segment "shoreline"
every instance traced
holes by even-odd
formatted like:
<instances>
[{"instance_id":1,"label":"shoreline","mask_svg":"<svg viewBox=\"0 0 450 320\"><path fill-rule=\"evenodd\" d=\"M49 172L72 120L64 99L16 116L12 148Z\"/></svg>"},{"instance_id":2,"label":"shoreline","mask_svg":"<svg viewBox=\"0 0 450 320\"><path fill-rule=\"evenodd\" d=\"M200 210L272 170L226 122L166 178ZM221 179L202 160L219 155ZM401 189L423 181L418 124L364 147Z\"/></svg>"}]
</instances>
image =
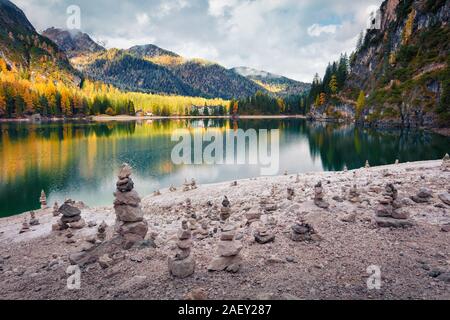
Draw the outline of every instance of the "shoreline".
<instances>
[{"instance_id":1,"label":"shoreline","mask_svg":"<svg viewBox=\"0 0 450 320\"><path fill-rule=\"evenodd\" d=\"M348 121L338 121L331 119L311 119L310 117L303 115L251 115L235 117L231 116L168 116L170 117L144 116L140 117L123 115L121 116L114 116L101 115L96 116L73 118L49 118L36 122L28 118L18 119L0 119L0 124L5 123L25 123L30 124L51 123L77 121L80 121L96 123L119 122L129 122L134 121L138 122L145 121L174 120L203 120L208 119L237 120L272 120L303 119L314 123L325 123L343 125L350 124L354 124L354 122ZM407 128L392 126L393 127L373 128L377 130L383 130L387 129L394 130L422 130L446 137L450 137L450 128L419 127ZM362 128L366 128L363 125Z\"/></svg>"},{"instance_id":2,"label":"shoreline","mask_svg":"<svg viewBox=\"0 0 450 320\"><path fill-rule=\"evenodd\" d=\"M435 269L444 274L450 271L450 233L440 230L450 223L450 206L442 202L438 195L447 192L450 172L441 170L442 160L405 163L341 172L321 172L300 174L297 181L296 174L240 180L236 185L230 182L201 185L196 189L185 192L177 185L178 191L161 190L161 195L147 195L142 198L142 209L150 230L147 236L151 245L122 252L122 258L105 268L95 263L82 268L82 288L73 292L66 288L66 269L70 265L69 256L93 247L86 241L97 233L97 226L69 231L52 231L51 227L59 218L53 216L51 208L35 211L41 225L31 227L31 231L18 235L23 219L26 214L0 219L0 242L9 246L0 246L0 283L2 298L17 299L152 299L183 299L191 290L202 287L210 299L228 300L233 299L295 298L302 299L450 299L450 283L430 275ZM219 207L225 194L230 199L232 213L230 220L237 228L243 246L241 270L232 275L226 272L208 273L207 266L214 256L218 241L218 234L211 231L224 225L208 216ZM175 245L177 231L186 209L185 202L188 197L191 201L192 209L199 221L207 221L211 233L205 238L197 238L195 228L192 253L197 263L194 276L184 279L176 279L168 274L167 259ZM398 198L414 223L412 227L404 229L380 228L374 225L373 219L380 195L387 183L394 183L398 191ZM113 238L116 215L112 206L91 208L80 205L83 219L92 225L107 222L107 240ZM320 237L316 242L294 242L289 237L292 225L300 217L310 224ZM367 270L369 265L379 265L384 273L382 290L366 290ZM329 209L320 209L313 201L314 185L322 180L326 200L330 205ZM262 224L275 235L275 242L263 245L255 242L254 234ZM424 187L430 189L432 197L428 203L416 203L408 199ZM260 220L249 224L246 217L249 210L272 207L263 211ZM357 184L360 200L354 203L348 199L348 189ZM286 198L286 188L293 188L296 194L291 201ZM213 207L207 205L209 200Z\"/></svg>"}]
</instances>

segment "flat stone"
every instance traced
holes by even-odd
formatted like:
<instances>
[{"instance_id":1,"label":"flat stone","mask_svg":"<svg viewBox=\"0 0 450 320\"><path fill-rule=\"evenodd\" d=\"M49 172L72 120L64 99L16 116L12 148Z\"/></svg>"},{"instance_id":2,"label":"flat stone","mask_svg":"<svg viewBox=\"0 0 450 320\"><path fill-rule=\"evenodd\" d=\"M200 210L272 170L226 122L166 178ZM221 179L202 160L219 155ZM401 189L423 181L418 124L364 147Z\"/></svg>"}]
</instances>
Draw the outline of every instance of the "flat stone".
<instances>
[{"instance_id":1,"label":"flat stone","mask_svg":"<svg viewBox=\"0 0 450 320\"><path fill-rule=\"evenodd\" d=\"M80 209L77 208L66 203L65 203L59 208L58 212L63 215L63 216L68 218L73 217L79 216L81 213Z\"/></svg>"},{"instance_id":2,"label":"flat stone","mask_svg":"<svg viewBox=\"0 0 450 320\"><path fill-rule=\"evenodd\" d=\"M129 192L115 192L114 195L115 196L114 205L126 205L133 206L137 207L141 202L141 198L139 196L136 190L133 190Z\"/></svg>"},{"instance_id":3,"label":"flat stone","mask_svg":"<svg viewBox=\"0 0 450 320\"><path fill-rule=\"evenodd\" d=\"M239 256L233 256L231 257L217 257L212 260L208 266L208 271L223 271L229 267L229 266L236 265L240 265L242 262L242 258Z\"/></svg>"},{"instance_id":4,"label":"flat stone","mask_svg":"<svg viewBox=\"0 0 450 320\"><path fill-rule=\"evenodd\" d=\"M123 193L132 191L134 187L134 182L129 178L125 178L127 179L119 180L116 185L118 191Z\"/></svg>"},{"instance_id":5,"label":"flat stone","mask_svg":"<svg viewBox=\"0 0 450 320\"><path fill-rule=\"evenodd\" d=\"M305 234L309 232L310 232L310 228L306 227L308 226L303 225L296 223L298 224L293 225L292 228L293 231L298 234Z\"/></svg>"},{"instance_id":6,"label":"flat stone","mask_svg":"<svg viewBox=\"0 0 450 320\"><path fill-rule=\"evenodd\" d=\"M321 199L315 199L314 202L317 207L324 209L328 209L330 205L329 203Z\"/></svg>"},{"instance_id":7,"label":"flat stone","mask_svg":"<svg viewBox=\"0 0 450 320\"><path fill-rule=\"evenodd\" d=\"M409 214L405 211L401 210L394 210L392 214L392 218L397 219L405 220L409 218Z\"/></svg>"},{"instance_id":8,"label":"flat stone","mask_svg":"<svg viewBox=\"0 0 450 320\"><path fill-rule=\"evenodd\" d=\"M190 230L181 229L179 230L177 235L180 240L186 240L191 238L192 234Z\"/></svg>"},{"instance_id":9,"label":"flat stone","mask_svg":"<svg viewBox=\"0 0 450 320\"><path fill-rule=\"evenodd\" d=\"M148 231L148 225L146 221L141 221L139 222L128 223L124 223L120 226L119 230L119 234L123 235L128 234L135 234L140 236L144 239Z\"/></svg>"},{"instance_id":10,"label":"flat stone","mask_svg":"<svg viewBox=\"0 0 450 320\"><path fill-rule=\"evenodd\" d=\"M275 239L275 235L271 234L263 235L256 233L255 236L255 241L260 244L265 244L273 242Z\"/></svg>"},{"instance_id":11,"label":"flat stone","mask_svg":"<svg viewBox=\"0 0 450 320\"><path fill-rule=\"evenodd\" d=\"M417 196L421 198L431 198L432 196L432 191L429 189L425 188L421 188L418 193Z\"/></svg>"},{"instance_id":12,"label":"flat stone","mask_svg":"<svg viewBox=\"0 0 450 320\"><path fill-rule=\"evenodd\" d=\"M119 172L118 177L120 179L124 179L130 177L132 173L132 169L128 164L124 164L121 168Z\"/></svg>"},{"instance_id":13,"label":"flat stone","mask_svg":"<svg viewBox=\"0 0 450 320\"><path fill-rule=\"evenodd\" d=\"M218 245L217 254L222 257L228 257L235 256L239 254L243 247L242 243L239 241L220 241Z\"/></svg>"},{"instance_id":14,"label":"flat stone","mask_svg":"<svg viewBox=\"0 0 450 320\"><path fill-rule=\"evenodd\" d=\"M411 196L411 199L416 203L429 203L430 199L431 198L423 198L416 196Z\"/></svg>"},{"instance_id":15,"label":"flat stone","mask_svg":"<svg viewBox=\"0 0 450 320\"><path fill-rule=\"evenodd\" d=\"M312 240L311 235L310 233L299 234L295 232L291 232L290 236L291 240L295 242L310 241Z\"/></svg>"},{"instance_id":16,"label":"flat stone","mask_svg":"<svg viewBox=\"0 0 450 320\"><path fill-rule=\"evenodd\" d=\"M168 266L170 274L178 278L186 278L192 275L195 271L195 262L194 257L190 256L185 259L181 260L175 260L171 258L168 259Z\"/></svg>"},{"instance_id":17,"label":"flat stone","mask_svg":"<svg viewBox=\"0 0 450 320\"><path fill-rule=\"evenodd\" d=\"M437 278L437 279L446 283L450 283L450 272L443 272L445 273L441 273Z\"/></svg>"},{"instance_id":18,"label":"flat stone","mask_svg":"<svg viewBox=\"0 0 450 320\"><path fill-rule=\"evenodd\" d=\"M220 235L220 240L225 241L230 241L234 240L234 239L236 232L234 231L230 231L226 232L222 232Z\"/></svg>"},{"instance_id":19,"label":"flat stone","mask_svg":"<svg viewBox=\"0 0 450 320\"><path fill-rule=\"evenodd\" d=\"M145 236L143 236L136 234L131 233L127 233L122 236L122 242L121 244L123 249L128 250L138 245L143 241Z\"/></svg>"},{"instance_id":20,"label":"flat stone","mask_svg":"<svg viewBox=\"0 0 450 320\"><path fill-rule=\"evenodd\" d=\"M74 223L81 220L82 219L80 215L75 216L70 217L62 216L60 220L63 224Z\"/></svg>"},{"instance_id":21,"label":"flat stone","mask_svg":"<svg viewBox=\"0 0 450 320\"><path fill-rule=\"evenodd\" d=\"M379 217L389 217L392 215L393 211L393 207L390 205L383 205L381 204L377 206L376 211L376 215Z\"/></svg>"},{"instance_id":22,"label":"flat stone","mask_svg":"<svg viewBox=\"0 0 450 320\"><path fill-rule=\"evenodd\" d=\"M117 217L120 221L129 222L138 222L143 220L144 214L140 206L119 205L115 205L114 207Z\"/></svg>"},{"instance_id":23,"label":"flat stone","mask_svg":"<svg viewBox=\"0 0 450 320\"><path fill-rule=\"evenodd\" d=\"M86 223L84 219L80 219L80 220L69 224L70 228L77 229L81 229L85 227L86 225Z\"/></svg>"},{"instance_id":24,"label":"flat stone","mask_svg":"<svg viewBox=\"0 0 450 320\"><path fill-rule=\"evenodd\" d=\"M178 248L183 249L190 249L192 247L192 243L193 244L191 239L188 239L184 240L179 240L177 243Z\"/></svg>"},{"instance_id":25,"label":"flat stone","mask_svg":"<svg viewBox=\"0 0 450 320\"><path fill-rule=\"evenodd\" d=\"M173 258L175 260L182 260L188 258L191 252L191 249L189 248L187 249L177 249L175 254Z\"/></svg>"},{"instance_id":26,"label":"flat stone","mask_svg":"<svg viewBox=\"0 0 450 320\"><path fill-rule=\"evenodd\" d=\"M439 199L447 205L450 205L450 193L443 193L438 195Z\"/></svg>"},{"instance_id":27,"label":"flat stone","mask_svg":"<svg viewBox=\"0 0 450 320\"><path fill-rule=\"evenodd\" d=\"M393 219L395 218L385 217L375 217L375 221L379 227L388 228L405 228L413 226L415 224L411 221L409 220Z\"/></svg>"}]
</instances>

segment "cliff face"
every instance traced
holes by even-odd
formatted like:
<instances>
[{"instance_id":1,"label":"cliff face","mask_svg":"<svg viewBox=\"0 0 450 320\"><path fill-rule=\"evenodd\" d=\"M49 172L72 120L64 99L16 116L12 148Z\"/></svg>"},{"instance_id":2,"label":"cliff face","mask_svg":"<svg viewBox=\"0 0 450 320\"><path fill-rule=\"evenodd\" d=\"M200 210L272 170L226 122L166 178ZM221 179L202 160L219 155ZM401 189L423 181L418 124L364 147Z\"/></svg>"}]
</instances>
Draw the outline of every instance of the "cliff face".
<instances>
[{"instance_id":1,"label":"cliff face","mask_svg":"<svg viewBox=\"0 0 450 320\"><path fill-rule=\"evenodd\" d=\"M368 30L362 45L354 54L351 59L351 73L345 85L345 95L355 100L362 89L366 95L366 103L358 120L366 125L380 126L389 125L409 127L426 126L450 126L449 95L449 55L450 33L448 24L450 13L450 1L434 0L388 0L383 3L380 9L381 29Z\"/></svg>"},{"instance_id":2,"label":"cliff face","mask_svg":"<svg viewBox=\"0 0 450 320\"><path fill-rule=\"evenodd\" d=\"M23 12L11 2L6 0L0 0L0 57L5 61L9 68L14 69L29 75L30 79L42 78L43 79L51 79L73 85L79 85L81 80L79 75L71 66L65 54L49 39L38 34Z\"/></svg>"}]
</instances>

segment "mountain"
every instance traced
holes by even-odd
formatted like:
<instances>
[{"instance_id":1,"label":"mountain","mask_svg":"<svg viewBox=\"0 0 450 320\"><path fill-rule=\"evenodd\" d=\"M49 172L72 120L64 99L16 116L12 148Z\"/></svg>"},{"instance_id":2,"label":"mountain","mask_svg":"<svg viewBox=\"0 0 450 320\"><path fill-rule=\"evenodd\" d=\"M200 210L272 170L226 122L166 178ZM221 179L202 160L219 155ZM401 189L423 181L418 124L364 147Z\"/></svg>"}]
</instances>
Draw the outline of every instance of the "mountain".
<instances>
[{"instance_id":1,"label":"mountain","mask_svg":"<svg viewBox=\"0 0 450 320\"><path fill-rule=\"evenodd\" d=\"M87 34L79 33L75 36L64 30L51 28L42 33L58 45L60 49L66 51L74 67L90 78L107 83L124 90L152 93L160 93L193 96L201 96L211 98L217 97L227 99L250 96L259 91L268 92L264 87L231 70L212 62L198 59L186 59L176 53L163 49L151 44L132 47L126 50L113 49L105 50L97 45Z\"/></svg>"},{"instance_id":2,"label":"mountain","mask_svg":"<svg viewBox=\"0 0 450 320\"><path fill-rule=\"evenodd\" d=\"M73 69L64 52L57 47L52 41L45 37L38 34L23 12L11 2L6 0L0 0L0 57L4 59L10 69L14 69L28 75L30 79L38 78L47 79L51 79L69 84L79 85L80 81L80 75Z\"/></svg>"},{"instance_id":3,"label":"mountain","mask_svg":"<svg viewBox=\"0 0 450 320\"><path fill-rule=\"evenodd\" d=\"M320 91L325 92L332 82L320 84L316 78L312 90L318 95L313 97L316 101L313 111L320 114L352 113L357 122L367 126L434 127L450 125L450 30L449 22L450 12L450 0L385 0L379 9L376 28L369 29L359 42L357 49L350 58L350 71L343 84L337 83L338 87L343 87L334 95L324 95L321 99L319 95Z\"/></svg>"},{"instance_id":4,"label":"mountain","mask_svg":"<svg viewBox=\"0 0 450 320\"><path fill-rule=\"evenodd\" d=\"M268 91L274 94L281 96L285 96L302 94L310 89L310 84L305 83L293 80L279 75L273 74L268 72L246 67L239 67L231 69L236 73L247 78L248 79L263 87Z\"/></svg>"},{"instance_id":5,"label":"mountain","mask_svg":"<svg viewBox=\"0 0 450 320\"><path fill-rule=\"evenodd\" d=\"M78 31L70 31L54 28L50 28L42 32L42 35L50 39L59 46L60 49L64 51L69 58L77 57L82 55L106 51L106 49L91 39L90 36L85 33Z\"/></svg>"}]
</instances>

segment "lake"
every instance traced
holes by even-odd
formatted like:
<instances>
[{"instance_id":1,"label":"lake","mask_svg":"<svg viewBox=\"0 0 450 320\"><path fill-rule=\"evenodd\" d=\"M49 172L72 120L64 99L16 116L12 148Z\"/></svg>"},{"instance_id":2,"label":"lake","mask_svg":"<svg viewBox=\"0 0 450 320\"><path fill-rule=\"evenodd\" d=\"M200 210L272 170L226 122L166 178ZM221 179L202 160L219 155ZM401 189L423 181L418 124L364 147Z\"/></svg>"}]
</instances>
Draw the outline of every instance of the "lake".
<instances>
[{"instance_id":1,"label":"lake","mask_svg":"<svg viewBox=\"0 0 450 320\"><path fill-rule=\"evenodd\" d=\"M112 205L118 167L125 161L133 166L136 189L143 197L158 189L166 188L173 184L179 188L186 179L194 178L201 184L256 177L260 175L260 165L175 165L171 159L172 148L178 143L171 140L172 133L179 128L188 128L190 132L201 135L207 127L226 133L234 132L238 129L279 129L280 166L278 174L304 172L342 170L345 164L350 169L361 168L367 159L374 165L393 164L397 158L402 162L441 159L445 153L450 151L450 139L433 133L413 130L380 131L356 128L350 125L312 123L301 119L277 120L243 120L212 119L208 120L169 120L134 122L94 123L47 123L39 124L17 123L0 123L0 218L39 208L39 199L42 188L46 192L50 207L56 200L60 203L67 198L81 200L90 206Z\"/></svg>"}]
</instances>

